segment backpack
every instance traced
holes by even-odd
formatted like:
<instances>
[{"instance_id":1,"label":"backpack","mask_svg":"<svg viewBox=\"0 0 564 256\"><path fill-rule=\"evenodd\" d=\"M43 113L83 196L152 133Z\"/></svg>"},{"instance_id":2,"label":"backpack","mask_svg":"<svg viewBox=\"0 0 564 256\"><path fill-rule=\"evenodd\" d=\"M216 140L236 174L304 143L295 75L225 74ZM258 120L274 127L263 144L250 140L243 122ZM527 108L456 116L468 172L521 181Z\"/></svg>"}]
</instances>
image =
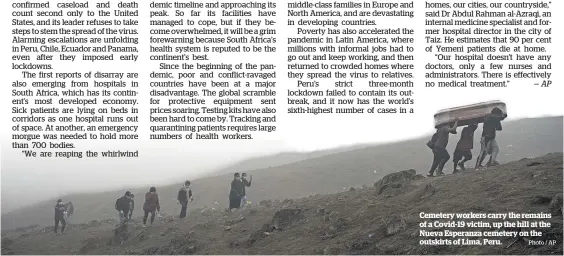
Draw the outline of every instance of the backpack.
<instances>
[{"instance_id":1,"label":"backpack","mask_svg":"<svg viewBox=\"0 0 564 256\"><path fill-rule=\"evenodd\" d=\"M426 145L431 149L433 149L438 136L438 132L437 132L431 136L433 137L428 141Z\"/></svg>"}]
</instances>

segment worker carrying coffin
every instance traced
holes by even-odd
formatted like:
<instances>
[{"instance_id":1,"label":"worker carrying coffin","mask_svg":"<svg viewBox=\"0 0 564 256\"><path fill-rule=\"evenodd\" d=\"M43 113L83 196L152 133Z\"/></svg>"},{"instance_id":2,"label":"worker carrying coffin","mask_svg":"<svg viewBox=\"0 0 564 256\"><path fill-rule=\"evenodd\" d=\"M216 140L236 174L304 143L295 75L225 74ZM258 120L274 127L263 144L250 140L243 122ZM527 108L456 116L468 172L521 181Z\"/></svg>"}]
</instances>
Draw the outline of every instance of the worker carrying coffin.
<instances>
[{"instance_id":1,"label":"worker carrying coffin","mask_svg":"<svg viewBox=\"0 0 564 256\"><path fill-rule=\"evenodd\" d=\"M482 167L482 163L488 154L490 157L487 166L494 166L499 164L496 160L499 150L496 140L496 131L502 131L501 121L507 117L507 112L505 103L498 101L491 101L441 110L434 115L436 132L427 144L432 151L434 156L433 163L428 175L430 177L434 176L435 169L437 169L437 176L444 176L443 168L450 156L446 149L448 142L449 134L457 134L456 130L458 126L469 126L463 129L463 133L456 148L455 155L453 173L457 172L456 164L464 171L464 162L472 158L473 140L473 135L479 123L483 123L483 129L480 144L481 148L477 160L475 168L477 169Z\"/></svg>"}]
</instances>

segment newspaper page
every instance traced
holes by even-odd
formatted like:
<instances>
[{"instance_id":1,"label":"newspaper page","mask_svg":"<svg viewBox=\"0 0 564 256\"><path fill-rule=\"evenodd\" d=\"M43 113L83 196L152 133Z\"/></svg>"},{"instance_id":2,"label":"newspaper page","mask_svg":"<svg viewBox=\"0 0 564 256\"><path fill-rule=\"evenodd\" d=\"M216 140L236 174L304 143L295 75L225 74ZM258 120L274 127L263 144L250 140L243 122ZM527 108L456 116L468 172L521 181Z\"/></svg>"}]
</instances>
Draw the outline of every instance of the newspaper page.
<instances>
[{"instance_id":1,"label":"newspaper page","mask_svg":"<svg viewBox=\"0 0 564 256\"><path fill-rule=\"evenodd\" d=\"M422 255L538 255L563 253L563 85L563 1L547 0L166 0L6 0L2 2L3 68L1 174L1 254L110 255L166 255L170 254L259 255Z\"/></svg>"}]
</instances>

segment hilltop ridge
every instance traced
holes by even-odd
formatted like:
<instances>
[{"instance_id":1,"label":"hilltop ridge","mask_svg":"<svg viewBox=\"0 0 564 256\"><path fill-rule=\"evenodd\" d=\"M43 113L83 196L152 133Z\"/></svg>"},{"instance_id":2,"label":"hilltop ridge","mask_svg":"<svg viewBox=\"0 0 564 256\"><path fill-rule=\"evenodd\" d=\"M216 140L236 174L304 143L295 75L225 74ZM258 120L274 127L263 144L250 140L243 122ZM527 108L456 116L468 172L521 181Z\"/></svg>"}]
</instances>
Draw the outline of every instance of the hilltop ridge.
<instances>
[{"instance_id":1,"label":"hilltop ridge","mask_svg":"<svg viewBox=\"0 0 564 256\"><path fill-rule=\"evenodd\" d=\"M53 234L52 227L42 228L37 226L2 232L2 254L214 254L451 254L553 254L562 255L562 157L562 153L554 153L535 158L526 158L483 170L469 170L441 177L427 178L411 169L392 173L369 186L349 188L344 192L326 195L315 195L293 200L267 200L236 213L230 213L220 209L207 208L194 211L185 219L169 216L158 218L152 227L141 228L139 216L125 230L115 230L115 221L111 219L70 225L66 234L58 236ZM426 240L420 234L420 212L433 213L509 213L549 213L553 215L545 221L552 223L551 227L539 228L544 236L531 239L559 241L553 246L533 246L510 237L500 239L502 246L425 246L419 244L419 240Z\"/></svg>"}]
</instances>

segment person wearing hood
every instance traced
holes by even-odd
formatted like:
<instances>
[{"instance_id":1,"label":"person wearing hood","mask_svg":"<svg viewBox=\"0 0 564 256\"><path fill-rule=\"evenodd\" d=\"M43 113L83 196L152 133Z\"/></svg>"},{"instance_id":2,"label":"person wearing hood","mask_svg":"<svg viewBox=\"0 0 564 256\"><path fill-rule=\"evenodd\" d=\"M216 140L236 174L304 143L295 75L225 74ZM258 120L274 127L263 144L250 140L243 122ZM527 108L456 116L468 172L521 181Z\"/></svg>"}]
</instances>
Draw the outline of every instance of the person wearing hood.
<instances>
[{"instance_id":1,"label":"person wearing hood","mask_svg":"<svg viewBox=\"0 0 564 256\"><path fill-rule=\"evenodd\" d=\"M62 201L62 199L58 199L58 200L54 208L55 210L55 223L54 230L57 235L58 231L58 227L60 222L62 225L61 230L61 234L65 232L64 231L66 226L66 221L64 216L66 215L66 208Z\"/></svg>"},{"instance_id":2,"label":"person wearing hood","mask_svg":"<svg viewBox=\"0 0 564 256\"><path fill-rule=\"evenodd\" d=\"M151 187L149 191L145 195L145 202L143 206L144 213L143 222L143 227L145 227L146 223L149 213L151 214L150 224L152 225L154 221L156 211L160 211L160 207L158 194L156 193L156 189L155 187Z\"/></svg>"},{"instance_id":3,"label":"person wearing hood","mask_svg":"<svg viewBox=\"0 0 564 256\"><path fill-rule=\"evenodd\" d=\"M189 201L192 202L193 200L192 192L190 188L191 182L187 180L183 186L180 189L177 196L178 203L182 205L181 206L180 218L185 218L186 216L187 210L187 206Z\"/></svg>"},{"instance_id":4,"label":"person wearing hood","mask_svg":"<svg viewBox=\"0 0 564 256\"><path fill-rule=\"evenodd\" d=\"M232 209L236 209L240 208L243 192L244 186L245 186L241 180L240 174L235 172L233 181L231 183L231 189L229 195L229 211L232 211Z\"/></svg>"},{"instance_id":5,"label":"person wearing hood","mask_svg":"<svg viewBox=\"0 0 564 256\"><path fill-rule=\"evenodd\" d=\"M129 214L129 210L131 198L131 193L132 192L128 191L123 196L117 199L115 204L115 208L118 212L119 220L119 225L122 225L127 223L128 218Z\"/></svg>"}]
</instances>

